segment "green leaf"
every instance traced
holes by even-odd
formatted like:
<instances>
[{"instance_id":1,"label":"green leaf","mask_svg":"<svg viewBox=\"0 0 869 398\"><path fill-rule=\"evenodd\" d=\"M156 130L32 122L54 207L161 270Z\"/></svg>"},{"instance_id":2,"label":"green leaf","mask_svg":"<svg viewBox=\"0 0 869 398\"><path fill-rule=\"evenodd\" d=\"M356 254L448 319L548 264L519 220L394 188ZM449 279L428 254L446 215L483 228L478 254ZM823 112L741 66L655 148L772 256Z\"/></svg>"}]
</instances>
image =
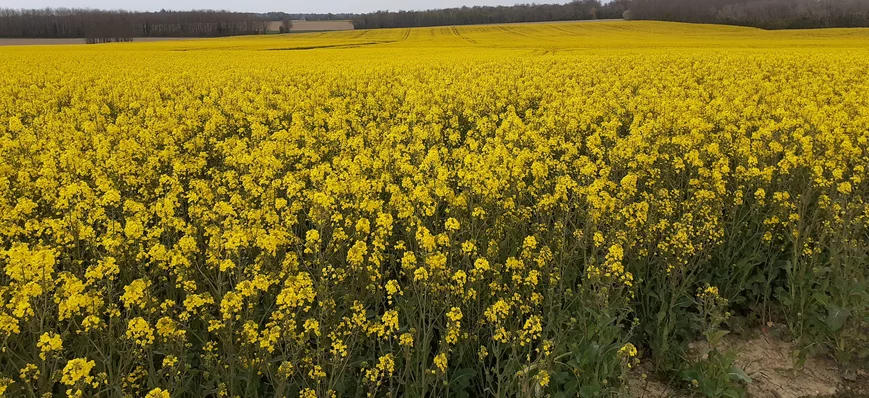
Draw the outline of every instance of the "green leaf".
<instances>
[{"instance_id":1,"label":"green leaf","mask_svg":"<svg viewBox=\"0 0 869 398\"><path fill-rule=\"evenodd\" d=\"M725 389L721 394L721 396L731 398L738 398L742 397L742 394L738 391L734 389Z\"/></svg>"},{"instance_id":2,"label":"green leaf","mask_svg":"<svg viewBox=\"0 0 869 398\"><path fill-rule=\"evenodd\" d=\"M752 380L746 373L743 369L737 366L732 366L729 371L728 375L731 379L736 381L740 381L744 383L751 383Z\"/></svg>"},{"instance_id":3,"label":"green leaf","mask_svg":"<svg viewBox=\"0 0 869 398\"><path fill-rule=\"evenodd\" d=\"M582 387L579 391L579 395L582 397L591 397L595 396L599 393L601 389L600 386L596 385L590 385Z\"/></svg>"},{"instance_id":4,"label":"green leaf","mask_svg":"<svg viewBox=\"0 0 869 398\"><path fill-rule=\"evenodd\" d=\"M468 397L469 395L465 390L471 385L471 381L477 374L476 370L469 368L463 368L455 370L451 374L451 379L450 388L453 396L460 397Z\"/></svg>"},{"instance_id":5,"label":"green leaf","mask_svg":"<svg viewBox=\"0 0 869 398\"><path fill-rule=\"evenodd\" d=\"M708 342L712 344L713 345L717 345L725 335L729 334L730 332L726 330L716 330L708 334Z\"/></svg>"},{"instance_id":6,"label":"green leaf","mask_svg":"<svg viewBox=\"0 0 869 398\"><path fill-rule=\"evenodd\" d=\"M698 380L698 382L701 378L700 374L697 370L693 369L689 369L682 372L681 373L681 378L683 381L690 382L694 380Z\"/></svg>"},{"instance_id":7,"label":"green leaf","mask_svg":"<svg viewBox=\"0 0 869 398\"><path fill-rule=\"evenodd\" d=\"M553 374L552 377L557 383L562 385L570 381L570 380L575 378L575 376L571 373L569 373L565 371L561 371Z\"/></svg>"},{"instance_id":8,"label":"green leaf","mask_svg":"<svg viewBox=\"0 0 869 398\"><path fill-rule=\"evenodd\" d=\"M815 292L811 295L815 300L824 305L828 305L828 300L829 302L828 296L820 292Z\"/></svg>"},{"instance_id":9,"label":"green leaf","mask_svg":"<svg viewBox=\"0 0 869 398\"><path fill-rule=\"evenodd\" d=\"M839 307L831 304L828 308L828 315L826 319L826 323L829 331L833 332L837 331L842 328L845 323L847 319L851 314L850 309L844 308Z\"/></svg>"}]
</instances>

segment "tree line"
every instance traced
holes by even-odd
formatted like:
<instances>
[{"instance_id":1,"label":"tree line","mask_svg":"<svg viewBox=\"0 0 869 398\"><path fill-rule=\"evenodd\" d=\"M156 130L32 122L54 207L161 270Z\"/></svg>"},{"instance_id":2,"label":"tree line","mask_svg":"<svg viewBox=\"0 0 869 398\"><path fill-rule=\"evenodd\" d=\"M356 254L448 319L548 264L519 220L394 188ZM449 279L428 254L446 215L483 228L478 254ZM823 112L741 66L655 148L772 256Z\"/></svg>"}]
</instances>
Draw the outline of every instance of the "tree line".
<instances>
[{"instance_id":1,"label":"tree line","mask_svg":"<svg viewBox=\"0 0 869 398\"><path fill-rule=\"evenodd\" d=\"M687 22L727 24L773 29L824 28L833 27L869 27L869 0L631 0L626 18L633 19L660 20Z\"/></svg>"},{"instance_id":2,"label":"tree line","mask_svg":"<svg viewBox=\"0 0 869 398\"><path fill-rule=\"evenodd\" d=\"M453 8L419 11L380 11L364 14L294 15L294 19L352 19L357 29L479 24L621 18L738 25L772 29L843 27L869 27L869 0L614 0L606 2L595 0L574 0L567 4L519 4L512 6L493 6Z\"/></svg>"},{"instance_id":3,"label":"tree line","mask_svg":"<svg viewBox=\"0 0 869 398\"><path fill-rule=\"evenodd\" d=\"M199 11L174 11L142 12L112 11L84 9L61 9L22 10L0 9L0 37L15 38L86 38L88 42L127 41L134 37L210 37L266 33L269 21L257 14L207 10Z\"/></svg>"},{"instance_id":4,"label":"tree line","mask_svg":"<svg viewBox=\"0 0 869 398\"><path fill-rule=\"evenodd\" d=\"M599 19L619 18L741 25L772 29L842 27L869 27L869 0L614 0L604 3L598 0L574 0L566 4L519 4L512 6L480 6L417 11L380 11L362 14L297 14L274 12L260 14L205 10L199 11L176 11L138 12L80 9L0 10L0 37L23 38L87 38L89 42L126 41L133 37L206 37L257 34L267 33L268 21L315 20L352 20L356 29L393 28L454 25Z\"/></svg>"},{"instance_id":5,"label":"tree line","mask_svg":"<svg viewBox=\"0 0 869 398\"><path fill-rule=\"evenodd\" d=\"M596 0L575 0L567 4L520 4L513 6L487 7L468 7L420 11L382 11L354 16L353 21L356 29L476 24L620 18L737 25L773 29L819 28L834 27L869 27L869 0L615 0L604 3Z\"/></svg>"},{"instance_id":6,"label":"tree line","mask_svg":"<svg viewBox=\"0 0 869 398\"><path fill-rule=\"evenodd\" d=\"M597 0L576 0L568 4L520 4L513 6L481 6L418 11L381 11L363 14L340 13L336 14L296 14L281 12L274 12L258 14L221 11L179 11L137 12L82 9L49 9L27 10L0 9L0 37L23 38L87 38L89 42L124 41L134 37L208 37L267 33L268 21L315 20L352 20L356 29L526 22L621 18L629 0L617 0L604 4Z\"/></svg>"},{"instance_id":7,"label":"tree line","mask_svg":"<svg viewBox=\"0 0 869 398\"><path fill-rule=\"evenodd\" d=\"M271 21L298 20L320 21L333 20L351 20L361 14L345 13L298 13L276 12L266 12L268 13L259 14Z\"/></svg>"},{"instance_id":8,"label":"tree line","mask_svg":"<svg viewBox=\"0 0 869 398\"><path fill-rule=\"evenodd\" d=\"M566 4L519 4L512 6L480 6L418 11L400 11L396 12L382 11L358 15L352 18L356 29L413 27L455 25L503 23L603 19L621 18L627 9L628 0L617 0L604 4L597 0L576 0Z\"/></svg>"}]
</instances>

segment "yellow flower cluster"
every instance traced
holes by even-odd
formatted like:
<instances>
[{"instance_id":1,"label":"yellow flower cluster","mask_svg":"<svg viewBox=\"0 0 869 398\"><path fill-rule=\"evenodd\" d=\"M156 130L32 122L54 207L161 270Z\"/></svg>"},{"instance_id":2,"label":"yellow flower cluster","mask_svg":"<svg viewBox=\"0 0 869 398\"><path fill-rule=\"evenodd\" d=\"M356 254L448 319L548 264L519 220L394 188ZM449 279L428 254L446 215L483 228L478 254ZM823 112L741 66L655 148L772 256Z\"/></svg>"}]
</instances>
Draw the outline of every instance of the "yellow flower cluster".
<instances>
[{"instance_id":1,"label":"yellow flower cluster","mask_svg":"<svg viewBox=\"0 0 869 398\"><path fill-rule=\"evenodd\" d=\"M407 29L78 47L0 48L0 294L0 376L22 380L0 386L33 396L67 387L70 395L90 394L100 382L129 396L165 397L183 390L214 396L290 395L329 396L340 386L418 396L447 396L451 372L482 369L462 375L484 391L507 391L480 383L497 381L503 365L527 367L538 389L553 387L559 373L591 378L597 371L560 372L556 358L577 342L614 349L588 360L624 362L637 356L624 320L645 289L660 289L718 275L711 265L738 260L743 240L770 258L793 252L798 259L825 259L831 246L858 262L869 225L869 79L869 56L862 50L869 33L845 30L794 33L648 22ZM700 294L736 295L724 278ZM617 375L604 375L603 385L618 381Z\"/></svg>"},{"instance_id":2,"label":"yellow flower cluster","mask_svg":"<svg viewBox=\"0 0 869 398\"><path fill-rule=\"evenodd\" d=\"M46 355L54 351L60 351L62 348L62 341L59 335L52 332L46 332L40 336L39 340L37 343L37 347L40 351L40 358L44 360L46 359Z\"/></svg>"}]
</instances>

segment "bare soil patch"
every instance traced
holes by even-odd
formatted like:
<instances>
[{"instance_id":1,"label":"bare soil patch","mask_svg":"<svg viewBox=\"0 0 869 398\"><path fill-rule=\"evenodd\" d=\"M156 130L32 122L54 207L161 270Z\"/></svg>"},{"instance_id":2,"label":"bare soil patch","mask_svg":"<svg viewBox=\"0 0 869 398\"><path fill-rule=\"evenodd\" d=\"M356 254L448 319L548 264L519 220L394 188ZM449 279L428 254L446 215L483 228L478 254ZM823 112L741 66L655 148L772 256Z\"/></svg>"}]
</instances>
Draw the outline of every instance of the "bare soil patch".
<instances>
[{"instance_id":1,"label":"bare soil patch","mask_svg":"<svg viewBox=\"0 0 869 398\"><path fill-rule=\"evenodd\" d=\"M733 346L738 350L737 365L741 366L752 379L752 383L748 385L747 390L751 397L760 398L791 398L810 397L835 394L842 382L841 371L835 361L822 357L816 357L808 358L802 369L795 369L794 345L771 335L763 335L745 342L735 342Z\"/></svg>"},{"instance_id":2,"label":"bare soil patch","mask_svg":"<svg viewBox=\"0 0 869 398\"><path fill-rule=\"evenodd\" d=\"M674 389L662 381L657 379L652 373L651 368L646 364L642 364L635 369L628 379L628 386L630 397L641 398L667 398L680 396L679 390Z\"/></svg>"},{"instance_id":3,"label":"bare soil patch","mask_svg":"<svg viewBox=\"0 0 869 398\"><path fill-rule=\"evenodd\" d=\"M737 350L736 365L741 366L753 380L746 388L746 396L752 398L811 398L817 397L832 398L869 397L869 375L864 371L857 371L857 381L848 382L843 379L843 370L831 359L821 356L807 358L802 368L796 369L794 356L796 347L791 343L771 334L760 333L757 337L745 340L738 337L726 338L725 345ZM661 398L691 396L670 386L665 381L656 379L647 365L640 365L630 376L628 383L631 397L650 398ZM694 343L691 347L700 352L705 343Z\"/></svg>"}]
</instances>

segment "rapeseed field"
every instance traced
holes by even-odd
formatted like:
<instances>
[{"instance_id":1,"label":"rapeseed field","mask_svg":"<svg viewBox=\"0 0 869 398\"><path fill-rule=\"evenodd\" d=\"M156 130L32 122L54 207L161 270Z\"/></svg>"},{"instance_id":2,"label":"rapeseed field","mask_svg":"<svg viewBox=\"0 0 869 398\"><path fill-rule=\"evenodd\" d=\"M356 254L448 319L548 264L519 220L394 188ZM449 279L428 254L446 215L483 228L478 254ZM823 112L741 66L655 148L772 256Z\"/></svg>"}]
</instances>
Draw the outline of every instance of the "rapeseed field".
<instances>
[{"instance_id":1,"label":"rapeseed field","mask_svg":"<svg viewBox=\"0 0 869 398\"><path fill-rule=\"evenodd\" d=\"M702 396L739 396L749 379L719 344L735 324L780 324L805 353L834 357L844 367L861 366L869 355L869 181L869 29L766 31L747 28L653 22L592 22L372 30L148 43L0 48L0 396L211 397L290 396L313 397L628 396L626 378L640 362ZM686 345L700 339L712 348L703 358L690 358Z\"/></svg>"}]
</instances>

